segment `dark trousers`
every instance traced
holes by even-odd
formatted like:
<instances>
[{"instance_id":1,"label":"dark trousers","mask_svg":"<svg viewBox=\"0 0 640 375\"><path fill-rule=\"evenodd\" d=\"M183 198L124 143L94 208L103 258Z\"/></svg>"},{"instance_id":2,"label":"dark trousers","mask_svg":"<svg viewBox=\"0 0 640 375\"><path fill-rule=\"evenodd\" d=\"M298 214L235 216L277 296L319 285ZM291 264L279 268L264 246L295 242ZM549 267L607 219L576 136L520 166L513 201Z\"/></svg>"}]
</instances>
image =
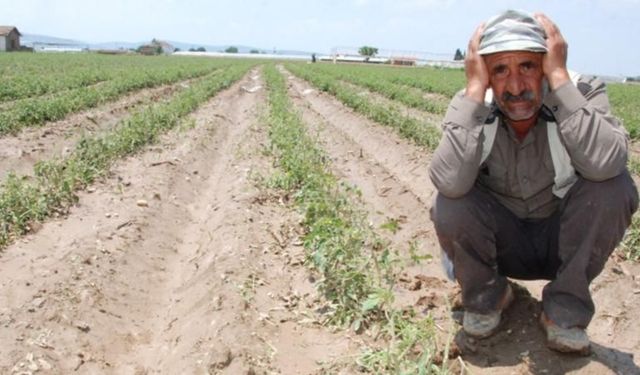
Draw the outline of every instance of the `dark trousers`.
<instances>
[{"instance_id":1,"label":"dark trousers","mask_svg":"<svg viewBox=\"0 0 640 375\"><path fill-rule=\"evenodd\" d=\"M634 212L638 206L638 192L628 172L602 182L593 182L580 178L561 201L559 207L553 215L544 219L519 219L489 193L475 187L462 198L451 199L438 194L431 211L431 215L441 247L453 263L454 275L461 287L463 303L467 310L479 313L495 312L507 285L507 277L518 279L546 279L551 281L543 289L543 309L549 318L562 327L587 327L594 313L594 304L589 291L589 284L602 271L609 256L621 240Z\"/></svg>"}]
</instances>

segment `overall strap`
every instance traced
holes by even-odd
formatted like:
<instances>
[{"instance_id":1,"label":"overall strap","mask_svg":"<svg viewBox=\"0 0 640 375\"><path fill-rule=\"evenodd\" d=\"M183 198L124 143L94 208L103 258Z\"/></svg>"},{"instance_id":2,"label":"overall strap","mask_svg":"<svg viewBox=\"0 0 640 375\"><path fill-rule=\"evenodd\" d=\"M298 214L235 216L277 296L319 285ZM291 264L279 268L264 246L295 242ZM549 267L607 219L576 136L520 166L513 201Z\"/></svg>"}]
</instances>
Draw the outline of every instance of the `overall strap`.
<instances>
[{"instance_id":1,"label":"overall strap","mask_svg":"<svg viewBox=\"0 0 640 375\"><path fill-rule=\"evenodd\" d=\"M555 174L554 179L553 194L562 199L577 180L575 170L572 165L570 156L561 141L557 124L554 122L547 122L547 133L551 156ZM482 152L480 164L484 163L490 154L494 144L499 122L497 115L494 121L483 125L482 133L485 137L482 146ZM573 71L569 71L570 77L573 84L576 85L581 75ZM485 97L485 104L490 105L493 99L492 91L489 88Z\"/></svg>"}]
</instances>

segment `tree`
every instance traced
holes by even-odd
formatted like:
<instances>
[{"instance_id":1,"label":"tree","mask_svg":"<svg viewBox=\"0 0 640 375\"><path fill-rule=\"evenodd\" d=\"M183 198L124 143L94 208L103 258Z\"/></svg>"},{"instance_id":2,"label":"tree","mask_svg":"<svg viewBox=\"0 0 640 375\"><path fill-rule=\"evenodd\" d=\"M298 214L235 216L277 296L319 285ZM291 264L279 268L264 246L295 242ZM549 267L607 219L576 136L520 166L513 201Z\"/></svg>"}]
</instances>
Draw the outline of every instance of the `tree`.
<instances>
[{"instance_id":1,"label":"tree","mask_svg":"<svg viewBox=\"0 0 640 375\"><path fill-rule=\"evenodd\" d=\"M370 57L371 57L375 56L378 52L378 48L369 46L362 46L358 51L359 54L363 56Z\"/></svg>"},{"instance_id":2,"label":"tree","mask_svg":"<svg viewBox=\"0 0 640 375\"><path fill-rule=\"evenodd\" d=\"M465 56L465 54L463 54L459 48L457 48L454 57L454 61L464 60Z\"/></svg>"},{"instance_id":3,"label":"tree","mask_svg":"<svg viewBox=\"0 0 640 375\"><path fill-rule=\"evenodd\" d=\"M259 50L255 49L251 49L250 52L252 54L259 54L260 52Z\"/></svg>"},{"instance_id":4,"label":"tree","mask_svg":"<svg viewBox=\"0 0 640 375\"><path fill-rule=\"evenodd\" d=\"M226 49L225 50L226 53L238 53L238 48L234 46L231 46Z\"/></svg>"},{"instance_id":5,"label":"tree","mask_svg":"<svg viewBox=\"0 0 640 375\"><path fill-rule=\"evenodd\" d=\"M201 52L206 52L206 49L203 47L199 47L194 51Z\"/></svg>"}]
</instances>

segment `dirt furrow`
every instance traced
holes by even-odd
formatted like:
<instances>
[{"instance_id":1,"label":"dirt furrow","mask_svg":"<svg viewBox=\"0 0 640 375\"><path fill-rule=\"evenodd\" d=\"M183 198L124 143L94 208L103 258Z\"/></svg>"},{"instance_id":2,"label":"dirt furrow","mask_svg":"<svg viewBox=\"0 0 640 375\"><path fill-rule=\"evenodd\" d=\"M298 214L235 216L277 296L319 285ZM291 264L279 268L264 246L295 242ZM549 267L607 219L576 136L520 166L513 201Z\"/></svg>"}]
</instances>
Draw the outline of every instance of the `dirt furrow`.
<instances>
[{"instance_id":1,"label":"dirt furrow","mask_svg":"<svg viewBox=\"0 0 640 375\"><path fill-rule=\"evenodd\" d=\"M361 86L345 81L340 81L340 84L344 85L358 92L359 95L364 96L374 103L390 108L394 108L398 110L401 115L411 118L421 122L425 122L431 126L439 126L442 116L419 109L411 107L399 102L387 98L381 94L373 91Z\"/></svg>"},{"instance_id":2,"label":"dirt furrow","mask_svg":"<svg viewBox=\"0 0 640 375\"><path fill-rule=\"evenodd\" d=\"M439 248L434 240L433 228L428 211L429 195L420 196L415 193L420 190L401 178L396 169L399 165L387 162L422 153L420 149L399 138L386 129L380 129L340 117L323 117L320 111L326 98L315 97L306 86L294 78L289 80L290 95L312 134L317 134L321 146L329 155L334 174L350 185L355 186L360 190L370 219L377 232L387 238L406 260L405 272L395 293L397 304L404 306L416 307L420 311L434 313L439 320L448 320L444 299L447 293L454 289L454 284L448 282L439 264ZM416 264L409 259L412 252L416 255L431 256L433 260ZM435 304L436 300L443 303ZM436 307L441 311L435 312Z\"/></svg>"},{"instance_id":3,"label":"dirt furrow","mask_svg":"<svg viewBox=\"0 0 640 375\"><path fill-rule=\"evenodd\" d=\"M317 132L340 177L352 184L357 185L377 227L391 218L399 219L397 232L389 236L398 249L406 249L408 239L420 238L419 254L438 253L437 241L427 214L435 190L429 181L427 171L429 156L425 151L400 138L389 129L365 119L346 108L334 98L319 92L300 79L289 76L291 94L305 121ZM544 282L517 282L524 286L517 289L517 302L506 312L503 329L491 339L479 341L470 340L460 333L455 338L472 373L503 374L520 373L561 374L575 372L591 374L640 373L637 363L640 352L640 341L637 328L631 326L635 320L631 316L640 306L640 280L637 276L640 269L636 264L620 261L614 256L592 286L597 312L588 331L592 340L593 354L588 358L567 357L551 351L545 346L543 334L537 323L540 307L539 301ZM406 274L400 281L401 287L395 291L401 302L417 311L431 311L439 321L447 321L444 295L451 293L454 284L443 281L442 271L438 267L433 264L407 265ZM459 319L461 315L455 311L454 318Z\"/></svg>"},{"instance_id":4,"label":"dirt furrow","mask_svg":"<svg viewBox=\"0 0 640 375\"><path fill-rule=\"evenodd\" d=\"M175 131L163 138L162 143L139 155L119 163L108 180L98 185L93 193L81 194L79 206L73 209L68 218L45 223L40 230L8 248L0 259L0 373L49 369L55 373L102 373L125 374L160 373L174 374L313 373L358 350L346 335L330 333L319 325L315 310L320 302L302 262L304 256L299 237L299 217L255 182L269 173L272 161L261 151L266 141L266 131L259 123L264 94L259 90L253 94L240 87L260 87L259 72L255 72L224 92L194 114L195 128L184 132Z\"/></svg>"},{"instance_id":5,"label":"dirt furrow","mask_svg":"<svg viewBox=\"0 0 640 375\"><path fill-rule=\"evenodd\" d=\"M427 168L429 161L429 155L421 148L411 144L400 137L390 129L376 125L372 122L362 118L349 109L344 107L337 99L316 90L307 83L288 73L288 79L294 90L307 101L311 109L324 119L328 124L336 124L336 131L341 132L352 139L364 150L368 150L369 154L381 165L393 172L394 176L416 196L426 207L430 207L433 195L435 190L428 177ZM357 149L353 151L358 155L361 150Z\"/></svg>"},{"instance_id":6,"label":"dirt furrow","mask_svg":"<svg viewBox=\"0 0 640 375\"><path fill-rule=\"evenodd\" d=\"M84 135L96 134L111 128L130 115L135 108L141 105L158 101L169 96L176 91L189 85L192 80L187 80L178 83L137 91L118 100L92 109L73 114L62 120L48 123L41 127L28 127L21 131L16 136L8 135L0 137L0 181L3 181L11 171L19 175L33 175L33 166L39 161L68 155L78 140Z\"/></svg>"}]
</instances>

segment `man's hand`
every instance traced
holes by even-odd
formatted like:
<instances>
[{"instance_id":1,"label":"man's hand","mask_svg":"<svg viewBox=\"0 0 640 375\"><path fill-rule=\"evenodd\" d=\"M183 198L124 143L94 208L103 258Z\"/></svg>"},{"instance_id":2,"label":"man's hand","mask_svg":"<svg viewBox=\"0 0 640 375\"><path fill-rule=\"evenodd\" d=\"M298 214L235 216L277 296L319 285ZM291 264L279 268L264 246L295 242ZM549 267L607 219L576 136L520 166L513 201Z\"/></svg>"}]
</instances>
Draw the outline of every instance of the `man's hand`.
<instances>
[{"instance_id":1,"label":"man's hand","mask_svg":"<svg viewBox=\"0 0 640 375\"><path fill-rule=\"evenodd\" d=\"M478 52L481 36L484 29L484 23L478 26L469 42L467 53L465 59L465 71L467 82L465 93L465 96L479 103L484 103L485 94L489 84L489 74L483 58Z\"/></svg>"},{"instance_id":2,"label":"man's hand","mask_svg":"<svg viewBox=\"0 0 640 375\"><path fill-rule=\"evenodd\" d=\"M545 15L537 12L534 16L544 29L547 36L546 42L548 51L543 58L543 71L549 83L551 90L555 90L563 84L570 80L569 74L566 67L568 45L564 39L558 27Z\"/></svg>"}]
</instances>

